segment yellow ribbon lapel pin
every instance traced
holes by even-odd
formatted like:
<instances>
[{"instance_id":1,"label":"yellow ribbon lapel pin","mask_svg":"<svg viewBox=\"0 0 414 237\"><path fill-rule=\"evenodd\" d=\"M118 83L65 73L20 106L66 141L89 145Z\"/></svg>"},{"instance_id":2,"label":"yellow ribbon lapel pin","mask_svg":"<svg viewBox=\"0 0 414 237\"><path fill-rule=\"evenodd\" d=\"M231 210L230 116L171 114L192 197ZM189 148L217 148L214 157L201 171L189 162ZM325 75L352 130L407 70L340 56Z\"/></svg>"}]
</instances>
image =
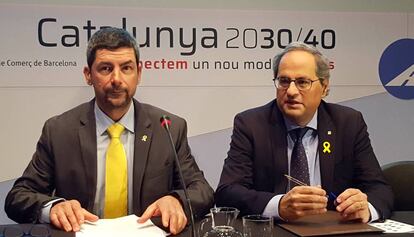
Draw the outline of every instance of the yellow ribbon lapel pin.
<instances>
[{"instance_id":1,"label":"yellow ribbon lapel pin","mask_svg":"<svg viewBox=\"0 0 414 237\"><path fill-rule=\"evenodd\" d=\"M325 141L322 143L324 150L323 148L323 153L327 153L330 154L331 152L331 145L329 141ZM332 131L330 130L328 130L327 133L327 135L332 135Z\"/></svg>"}]
</instances>

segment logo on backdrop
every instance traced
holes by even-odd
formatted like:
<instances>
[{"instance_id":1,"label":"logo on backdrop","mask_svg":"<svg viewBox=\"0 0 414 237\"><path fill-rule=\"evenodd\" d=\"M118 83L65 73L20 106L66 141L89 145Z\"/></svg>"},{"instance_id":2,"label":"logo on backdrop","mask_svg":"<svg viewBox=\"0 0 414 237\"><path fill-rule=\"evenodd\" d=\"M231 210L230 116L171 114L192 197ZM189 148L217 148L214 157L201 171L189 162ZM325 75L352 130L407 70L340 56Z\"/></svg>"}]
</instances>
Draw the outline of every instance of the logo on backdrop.
<instances>
[{"instance_id":1,"label":"logo on backdrop","mask_svg":"<svg viewBox=\"0 0 414 237\"><path fill-rule=\"evenodd\" d=\"M414 54L413 56L414 48L414 39L406 38L395 41L384 50L379 63L379 73L380 79L385 89L393 96L398 98L407 100L414 99Z\"/></svg>"}]
</instances>

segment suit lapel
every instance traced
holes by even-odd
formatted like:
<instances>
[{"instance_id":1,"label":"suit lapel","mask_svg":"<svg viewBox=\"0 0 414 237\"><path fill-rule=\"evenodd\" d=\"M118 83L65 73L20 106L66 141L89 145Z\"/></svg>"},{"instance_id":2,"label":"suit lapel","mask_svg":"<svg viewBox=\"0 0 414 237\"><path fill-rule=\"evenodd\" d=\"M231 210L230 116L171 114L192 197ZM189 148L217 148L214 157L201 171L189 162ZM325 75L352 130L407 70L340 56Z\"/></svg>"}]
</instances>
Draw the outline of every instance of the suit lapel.
<instances>
[{"instance_id":1,"label":"suit lapel","mask_svg":"<svg viewBox=\"0 0 414 237\"><path fill-rule=\"evenodd\" d=\"M328 192L332 191L333 185L334 172L335 156L335 147L336 129L327 111L326 111L324 102L322 102L318 110L318 136L319 142L318 149L320 166L322 187Z\"/></svg>"},{"instance_id":2,"label":"suit lapel","mask_svg":"<svg viewBox=\"0 0 414 237\"><path fill-rule=\"evenodd\" d=\"M142 194L141 191L142 183L146 165L148 160L149 149L152 141L153 128L152 127L151 121L147 113L143 107L139 102L134 99L135 113L135 132L134 155L133 180L133 209L134 213L142 213L143 211L140 202Z\"/></svg>"},{"instance_id":3,"label":"suit lapel","mask_svg":"<svg viewBox=\"0 0 414 237\"><path fill-rule=\"evenodd\" d=\"M286 128L282 114L279 109L276 103L275 99L271 107L270 115L269 119L270 123L269 136L271 138L271 142L270 146L272 147L273 163L275 172L272 177L275 177L272 179L274 183L273 185L275 193L284 193L287 188L287 181L283 174L288 174L288 168L287 145L287 137Z\"/></svg>"},{"instance_id":4,"label":"suit lapel","mask_svg":"<svg viewBox=\"0 0 414 237\"><path fill-rule=\"evenodd\" d=\"M94 111L94 106L95 100L90 101L86 111L81 114L79 131L78 132L79 139L82 159L86 180L85 187L96 187L97 167L97 150L96 129L96 125ZM86 207L90 211L93 209L93 205L96 192L96 188L84 188L88 190L88 195Z\"/></svg>"}]
</instances>

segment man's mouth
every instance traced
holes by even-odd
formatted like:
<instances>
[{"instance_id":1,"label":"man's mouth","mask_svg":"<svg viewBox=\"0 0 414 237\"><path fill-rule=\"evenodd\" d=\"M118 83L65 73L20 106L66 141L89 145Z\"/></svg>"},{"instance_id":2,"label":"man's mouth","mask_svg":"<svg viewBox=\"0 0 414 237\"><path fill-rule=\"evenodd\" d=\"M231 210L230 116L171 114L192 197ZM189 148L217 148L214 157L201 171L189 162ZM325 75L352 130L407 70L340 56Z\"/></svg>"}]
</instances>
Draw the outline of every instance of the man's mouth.
<instances>
[{"instance_id":1,"label":"man's mouth","mask_svg":"<svg viewBox=\"0 0 414 237\"><path fill-rule=\"evenodd\" d=\"M286 104L292 105L301 104L300 102L292 100L288 100L287 99Z\"/></svg>"},{"instance_id":2,"label":"man's mouth","mask_svg":"<svg viewBox=\"0 0 414 237\"><path fill-rule=\"evenodd\" d=\"M109 91L109 94L121 94L125 92L125 90L113 90Z\"/></svg>"},{"instance_id":3,"label":"man's mouth","mask_svg":"<svg viewBox=\"0 0 414 237\"><path fill-rule=\"evenodd\" d=\"M123 90L119 90L115 91L110 91L108 94L109 97L118 97L124 94L126 92Z\"/></svg>"}]
</instances>

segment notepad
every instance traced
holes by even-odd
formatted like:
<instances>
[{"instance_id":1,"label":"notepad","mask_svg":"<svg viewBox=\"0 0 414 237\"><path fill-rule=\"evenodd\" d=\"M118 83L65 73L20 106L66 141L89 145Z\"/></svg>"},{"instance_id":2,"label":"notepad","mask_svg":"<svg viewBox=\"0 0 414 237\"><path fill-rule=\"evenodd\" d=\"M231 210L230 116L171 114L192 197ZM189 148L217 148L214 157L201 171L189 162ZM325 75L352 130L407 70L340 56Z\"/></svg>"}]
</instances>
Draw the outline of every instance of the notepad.
<instances>
[{"instance_id":1,"label":"notepad","mask_svg":"<svg viewBox=\"0 0 414 237\"><path fill-rule=\"evenodd\" d=\"M370 225L383 230L385 234L386 233L414 233L414 226L404 223L389 219L388 218L385 222L381 223L370 223Z\"/></svg>"},{"instance_id":2,"label":"notepad","mask_svg":"<svg viewBox=\"0 0 414 237\"><path fill-rule=\"evenodd\" d=\"M335 235L353 233L379 233L383 232L383 230L370 225L358 222L345 222L341 221L340 213L333 211L329 211L325 213L318 215L314 215L303 217L293 222L277 224L287 230L297 235L302 236L318 236Z\"/></svg>"}]
</instances>

